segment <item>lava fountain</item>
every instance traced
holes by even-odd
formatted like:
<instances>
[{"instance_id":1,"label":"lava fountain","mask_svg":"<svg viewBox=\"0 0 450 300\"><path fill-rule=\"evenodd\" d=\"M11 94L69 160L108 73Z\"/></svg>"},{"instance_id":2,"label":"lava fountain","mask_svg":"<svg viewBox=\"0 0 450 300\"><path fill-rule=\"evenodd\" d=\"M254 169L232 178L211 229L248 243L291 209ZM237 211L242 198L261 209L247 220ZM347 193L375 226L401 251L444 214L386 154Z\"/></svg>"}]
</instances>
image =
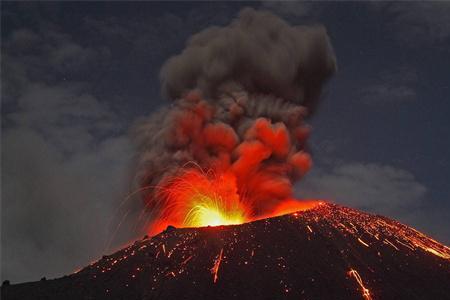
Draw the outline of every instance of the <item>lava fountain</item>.
<instances>
[{"instance_id":1,"label":"lava fountain","mask_svg":"<svg viewBox=\"0 0 450 300\"><path fill-rule=\"evenodd\" d=\"M188 168L182 171L184 173L171 179L169 183L161 189L157 195L158 199L163 199L167 202L165 214L160 215L159 224L154 224L150 234L158 233L169 225L177 227L196 227L230 225L235 225L253 221L259 219L287 214L312 208L322 202L318 201L300 201L293 199L286 199L282 201L268 213L264 215L254 215L252 203L240 198L236 183L236 179L233 173L226 173L219 176L212 172L206 173L194 168Z\"/></svg>"},{"instance_id":2,"label":"lava fountain","mask_svg":"<svg viewBox=\"0 0 450 300\"><path fill-rule=\"evenodd\" d=\"M217 176L211 173L205 173L195 169L185 169L182 174L171 179L169 183L156 195L159 199L165 199L168 204L165 215L160 216L167 221L159 224L158 228L164 227L167 222L177 227L196 227L226 225L241 224L249 220L248 210L240 199L237 191L235 178L230 174L224 174Z\"/></svg>"}]
</instances>

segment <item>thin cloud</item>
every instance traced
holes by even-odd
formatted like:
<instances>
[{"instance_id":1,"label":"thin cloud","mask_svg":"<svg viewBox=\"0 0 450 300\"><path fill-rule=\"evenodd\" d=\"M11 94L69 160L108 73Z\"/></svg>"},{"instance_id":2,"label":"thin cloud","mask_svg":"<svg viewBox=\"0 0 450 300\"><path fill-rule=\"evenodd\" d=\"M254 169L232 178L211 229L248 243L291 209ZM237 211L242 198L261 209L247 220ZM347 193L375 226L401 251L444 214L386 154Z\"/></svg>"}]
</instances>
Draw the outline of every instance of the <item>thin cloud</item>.
<instances>
[{"instance_id":1,"label":"thin cloud","mask_svg":"<svg viewBox=\"0 0 450 300\"><path fill-rule=\"evenodd\" d=\"M316 167L297 187L300 195L305 198L317 198L328 199L337 203L346 205L392 216L401 214L406 209L417 208L422 202L426 194L427 188L415 178L413 174L405 170L388 165L373 163L349 162L341 162L325 167Z\"/></svg>"},{"instance_id":2,"label":"thin cloud","mask_svg":"<svg viewBox=\"0 0 450 300\"><path fill-rule=\"evenodd\" d=\"M127 190L128 172L132 150L120 117L109 104L99 99L90 92L87 83L66 80L63 74L76 74L94 64L99 52L93 48L88 48L76 43L67 35L56 31L43 33L22 29L13 32L4 43L2 65L6 70L2 79L2 97L7 99L3 113L2 152L2 277L12 281L37 280L43 276L53 277L62 275L101 255L105 249L106 240L111 233L111 222L121 201Z\"/></svg>"},{"instance_id":3,"label":"thin cloud","mask_svg":"<svg viewBox=\"0 0 450 300\"><path fill-rule=\"evenodd\" d=\"M415 70L405 67L401 67L395 69L379 73L372 81L367 83L360 88L357 96L363 103L370 104L379 104L400 103L414 101L417 97L416 85L418 81L418 78Z\"/></svg>"},{"instance_id":4,"label":"thin cloud","mask_svg":"<svg viewBox=\"0 0 450 300\"><path fill-rule=\"evenodd\" d=\"M392 30L390 31L392 35L398 42L411 47L430 45L437 46L449 41L450 37L450 2L444 1L437 1L429 2L423 1L421 2L400 2L384 3L374 2L370 3L372 9L384 15L388 16L389 20L387 24Z\"/></svg>"}]
</instances>

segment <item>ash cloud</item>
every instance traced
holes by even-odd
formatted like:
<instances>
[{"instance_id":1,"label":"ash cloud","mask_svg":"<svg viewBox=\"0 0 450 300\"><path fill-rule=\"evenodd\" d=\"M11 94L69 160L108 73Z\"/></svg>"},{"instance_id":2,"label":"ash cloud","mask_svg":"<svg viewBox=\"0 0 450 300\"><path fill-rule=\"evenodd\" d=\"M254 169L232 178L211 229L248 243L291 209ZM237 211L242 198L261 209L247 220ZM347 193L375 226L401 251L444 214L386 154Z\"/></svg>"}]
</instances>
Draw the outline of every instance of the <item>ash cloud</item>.
<instances>
[{"instance_id":1,"label":"ash cloud","mask_svg":"<svg viewBox=\"0 0 450 300\"><path fill-rule=\"evenodd\" d=\"M179 176L189 163L196 163L203 171L211 170L217 174L233 174L237 184L229 190L236 189L241 198L245 195L253 203L252 214L266 213L283 201L293 196L292 182L303 176L313 164L306 150L306 142L310 129L304 120L314 111L323 85L336 69L335 57L324 26L291 26L277 16L267 12L246 8L227 27L210 27L192 36L181 53L169 59L163 66L160 74L163 93L173 101L171 105L137 123L134 134L138 150L137 182L143 190L146 205L156 216L161 215L178 225L177 220L170 220L172 211L176 214L178 201L174 201L152 189L167 189L173 178Z\"/></svg>"},{"instance_id":2,"label":"ash cloud","mask_svg":"<svg viewBox=\"0 0 450 300\"><path fill-rule=\"evenodd\" d=\"M323 82L333 74L336 68L335 57L325 28L321 25L313 26L291 26L281 19L270 12L256 11L249 8L242 10L236 19L229 25L225 27L210 27L198 33L191 37L182 53L169 59L163 67L160 74L163 93L171 99L181 98L185 92L194 89L199 89L207 96L218 96L222 92L238 86L251 93L261 93L270 94L306 106L312 110L318 99Z\"/></svg>"}]
</instances>

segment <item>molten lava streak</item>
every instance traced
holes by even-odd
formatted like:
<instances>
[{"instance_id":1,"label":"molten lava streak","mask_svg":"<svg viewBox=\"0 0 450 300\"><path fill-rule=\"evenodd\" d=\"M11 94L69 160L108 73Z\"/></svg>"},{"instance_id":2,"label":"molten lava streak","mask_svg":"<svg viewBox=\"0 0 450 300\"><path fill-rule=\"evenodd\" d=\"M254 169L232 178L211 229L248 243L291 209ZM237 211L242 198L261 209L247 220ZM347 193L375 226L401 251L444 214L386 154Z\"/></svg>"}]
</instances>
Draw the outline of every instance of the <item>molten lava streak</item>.
<instances>
[{"instance_id":1,"label":"molten lava streak","mask_svg":"<svg viewBox=\"0 0 450 300\"><path fill-rule=\"evenodd\" d=\"M164 202L160 204L164 209L157 223L151 225L150 234L155 234L165 229L168 225L172 225L176 227L196 227L230 225L236 225L260 219L292 213L297 211L309 209L321 203L317 201L299 201L292 199L287 199L276 205L267 212L258 214L254 212L254 208L251 201L240 196L237 191L236 176L232 173L216 174L212 172L203 172L196 169L189 169L184 171L181 175L173 177L168 183L161 187L157 197Z\"/></svg>"},{"instance_id":2,"label":"molten lava streak","mask_svg":"<svg viewBox=\"0 0 450 300\"><path fill-rule=\"evenodd\" d=\"M357 282L360 287L362 291L362 296L367 300L372 300L369 289L367 289L364 285L361 277L357 271L353 269L350 269L349 273L348 271L348 275L353 276Z\"/></svg>"}]
</instances>

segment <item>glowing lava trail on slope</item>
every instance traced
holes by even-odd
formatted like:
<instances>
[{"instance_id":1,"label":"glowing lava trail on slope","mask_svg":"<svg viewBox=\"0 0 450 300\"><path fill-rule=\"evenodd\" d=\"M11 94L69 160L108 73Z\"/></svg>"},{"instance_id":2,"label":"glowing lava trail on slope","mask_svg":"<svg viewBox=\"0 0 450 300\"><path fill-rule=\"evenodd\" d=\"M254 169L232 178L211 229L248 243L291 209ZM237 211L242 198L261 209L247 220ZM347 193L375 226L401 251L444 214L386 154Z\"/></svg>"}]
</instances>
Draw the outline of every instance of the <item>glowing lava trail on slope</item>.
<instances>
[{"instance_id":1,"label":"glowing lava trail on slope","mask_svg":"<svg viewBox=\"0 0 450 300\"><path fill-rule=\"evenodd\" d=\"M76 273L60 279L41 282L9 286L2 289L2 293L9 293L7 299L35 299L41 297L48 299L259 299L351 299L359 300L380 299L450 299L450 249L411 228L393 220L328 203L321 203L310 209L273 218L269 218L239 225L195 228L170 228L158 235L138 241L120 251L105 257Z\"/></svg>"}]
</instances>

